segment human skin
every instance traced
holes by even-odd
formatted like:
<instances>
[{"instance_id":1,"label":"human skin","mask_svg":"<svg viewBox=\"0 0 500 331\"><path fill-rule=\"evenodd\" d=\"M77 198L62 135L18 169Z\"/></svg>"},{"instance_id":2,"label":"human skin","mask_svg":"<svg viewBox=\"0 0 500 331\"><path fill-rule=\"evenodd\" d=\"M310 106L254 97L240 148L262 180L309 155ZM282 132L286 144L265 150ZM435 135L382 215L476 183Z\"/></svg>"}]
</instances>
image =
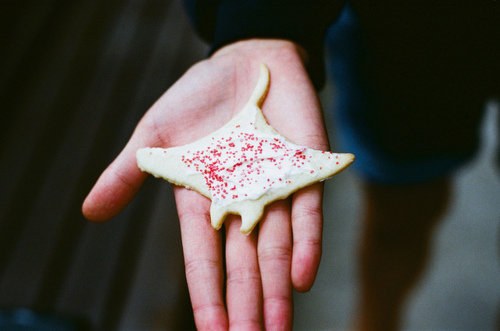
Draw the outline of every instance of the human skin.
<instances>
[{"instance_id":1,"label":"human skin","mask_svg":"<svg viewBox=\"0 0 500 331\"><path fill-rule=\"evenodd\" d=\"M240 221L238 216L229 216L225 222L225 232L217 231L210 226L210 201L197 193L181 187L175 187L174 192L180 224L187 279L196 325L199 330L251 329L291 329L293 317L292 290L308 291L314 283L321 257L322 223L322 184L316 184L297 191L292 197L269 205L258 227L248 237L239 232ZM175 84L170 87L144 115L126 146L102 174L84 202L82 211L89 220L103 221L111 218L121 211L134 196L147 175L137 168L135 156L137 149L144 147L171 147L190 143L220 128L242 109L257 82L260 64L265 62L271 73L271 85L262 109L268 121L275 129L294 143L328 151L328 142L318 97L305 68L307 56L299 46L284 40L249 39L225 46L208 58L193 65Z\"/></svg>"}]
</instances>

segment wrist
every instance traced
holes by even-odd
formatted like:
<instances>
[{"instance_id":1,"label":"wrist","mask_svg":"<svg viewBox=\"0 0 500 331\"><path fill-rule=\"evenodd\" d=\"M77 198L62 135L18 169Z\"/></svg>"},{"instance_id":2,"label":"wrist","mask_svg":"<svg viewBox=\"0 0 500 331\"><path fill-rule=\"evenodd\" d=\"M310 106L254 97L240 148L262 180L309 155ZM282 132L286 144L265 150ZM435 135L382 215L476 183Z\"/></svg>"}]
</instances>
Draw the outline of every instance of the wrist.
<instances>
[{"instance_id":1,"label":"wrist","mask_svg":"<svg viewBox=\"0 0 500 331\"><path fill-rule=\"evenodd\" d=\"M248 39L237 41L222 47L212 54L213 59L230 56L236 56L241 59L246 59L267 64L268 66L298 64L305 67L307 60L307 52L299 45L291 41L283 39Z\"/></svg>"},{"instance_id":2,"label":"wrist","mask_svg":"<svg viewBox=\"0 0 500 331\"><path fill-rule=\"evenodd\" d=\"M317 90L321 89L324 83L324 75L322 66L318 66L316 62L310 61L308 52L299 44L287 39L273 39L254 38L240 40L226 45L220 48L213 53L211 58L215 60L225 57L233 57L239 64L243 61L248 61L254 64L264 63L269 67L271 71L291 70L297 72L296 70L305 73L314 86Z\"/></svg>"}]
</instances>

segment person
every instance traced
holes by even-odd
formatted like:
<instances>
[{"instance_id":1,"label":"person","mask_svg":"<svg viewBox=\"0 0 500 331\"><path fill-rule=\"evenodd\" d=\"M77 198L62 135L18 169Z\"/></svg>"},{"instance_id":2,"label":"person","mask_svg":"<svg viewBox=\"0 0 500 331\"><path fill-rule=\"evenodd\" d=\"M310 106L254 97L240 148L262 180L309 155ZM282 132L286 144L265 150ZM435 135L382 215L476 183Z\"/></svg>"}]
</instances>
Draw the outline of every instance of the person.
<instances>
[{"instance_id":1,"label":"person","mask_svg":"<svg viewBox=\"0 0 500 331\"><path fill-rule=\"evenodd\" d=\"M398 330L403 304L424 268L433 231L448 202L451 173L473 156L478 142L477 134L483 99L498 92L499 66L497 62L499 31L496 27L496 6L493 2L483 6L435 4L427 1L409 4L383 0L374 5L352 0L346 7L342 1L315 0L311 1L205 1L185 0L186 8L198 33L212 45L210 56L192 66L144 115L126 146L100 177L83 204L83 212L88 219L100 221L113 217L132 199L146 176L136 167L135 150L148 146L166 147L186 144L213 131L227 122L245 103L257 79L259 63L266 63L271 73L271 88L262 109L270 124L294 142L319 149L328 149L328 141L317 91L324 85L325 71L323 54L325 35L330 54L328 58L337 89L337 121L345 150L356 154L355 167L363 182L364 224L360 254L361 283L356 328L360 330ZM322 241L322 184L317 184L298 191L291 198L271 204L257 229L249 237L239 234L239 218L231 216L225 221L225 231L218 232L209 227L209 200L185 188L175 187L174 192L180 223L187 279L196 325L200 329L291 329L293 318L292 290L307 291L313 285L320 261Z\"/></svg>"}]
</instances>

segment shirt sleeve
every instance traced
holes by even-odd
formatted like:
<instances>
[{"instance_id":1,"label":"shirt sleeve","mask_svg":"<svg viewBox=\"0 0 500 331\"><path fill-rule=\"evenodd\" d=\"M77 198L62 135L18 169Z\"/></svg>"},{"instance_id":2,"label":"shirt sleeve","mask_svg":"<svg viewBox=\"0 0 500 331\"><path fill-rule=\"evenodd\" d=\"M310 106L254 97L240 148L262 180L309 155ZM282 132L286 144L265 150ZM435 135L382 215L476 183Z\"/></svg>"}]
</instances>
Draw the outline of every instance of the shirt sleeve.
<instances>
[{"instance_id":1,"label":"shirt sleeve","mask_svg":"<svg viewBox=\"0 0 500 331\"><path fill-rule=\"evenodd\" d=\"M309 58L307 68L313 82L318 89L324 85L324 41L326 30L338 16L343 4L344 0L184 0L185 6L193 25L200 36L211 45L212 51L235 41L250 38L272 38L287 39L299 44L307 51Z\"/></svg>"}]
</instances>

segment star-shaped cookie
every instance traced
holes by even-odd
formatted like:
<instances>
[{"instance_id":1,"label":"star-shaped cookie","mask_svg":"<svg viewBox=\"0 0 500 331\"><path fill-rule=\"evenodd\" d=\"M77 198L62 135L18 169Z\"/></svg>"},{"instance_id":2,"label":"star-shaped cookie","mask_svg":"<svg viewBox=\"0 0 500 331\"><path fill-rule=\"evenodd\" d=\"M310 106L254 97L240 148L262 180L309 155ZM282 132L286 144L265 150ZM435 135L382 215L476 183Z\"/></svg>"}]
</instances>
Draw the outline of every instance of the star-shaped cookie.
<instances>
[{"instance_id":1,"label":"star-shaped cookie","mask_svg":"<svg viewBox=\"0 0 500 331\"><path fill-rule=\"evenodd\" d=\"M138 166L141 170L165 179L171 183L192 189L212 200L210 212L212 226L216 229L220 229L227 214L239 214L242 220L240 231L246 234L250 233L262 216L265 206L273 201L285 198L301 188L326 179L341 171L354 161L354 154L341 154L317 150L294 144L274 130L266 121L260 108L265 98L269 85L269 71L265 65L261 65L259 80L249 100L242 110L230 121L220 129L205 137L187 145L169 148L144 148L137 151Z\"/></svg>"}]
</instances>

